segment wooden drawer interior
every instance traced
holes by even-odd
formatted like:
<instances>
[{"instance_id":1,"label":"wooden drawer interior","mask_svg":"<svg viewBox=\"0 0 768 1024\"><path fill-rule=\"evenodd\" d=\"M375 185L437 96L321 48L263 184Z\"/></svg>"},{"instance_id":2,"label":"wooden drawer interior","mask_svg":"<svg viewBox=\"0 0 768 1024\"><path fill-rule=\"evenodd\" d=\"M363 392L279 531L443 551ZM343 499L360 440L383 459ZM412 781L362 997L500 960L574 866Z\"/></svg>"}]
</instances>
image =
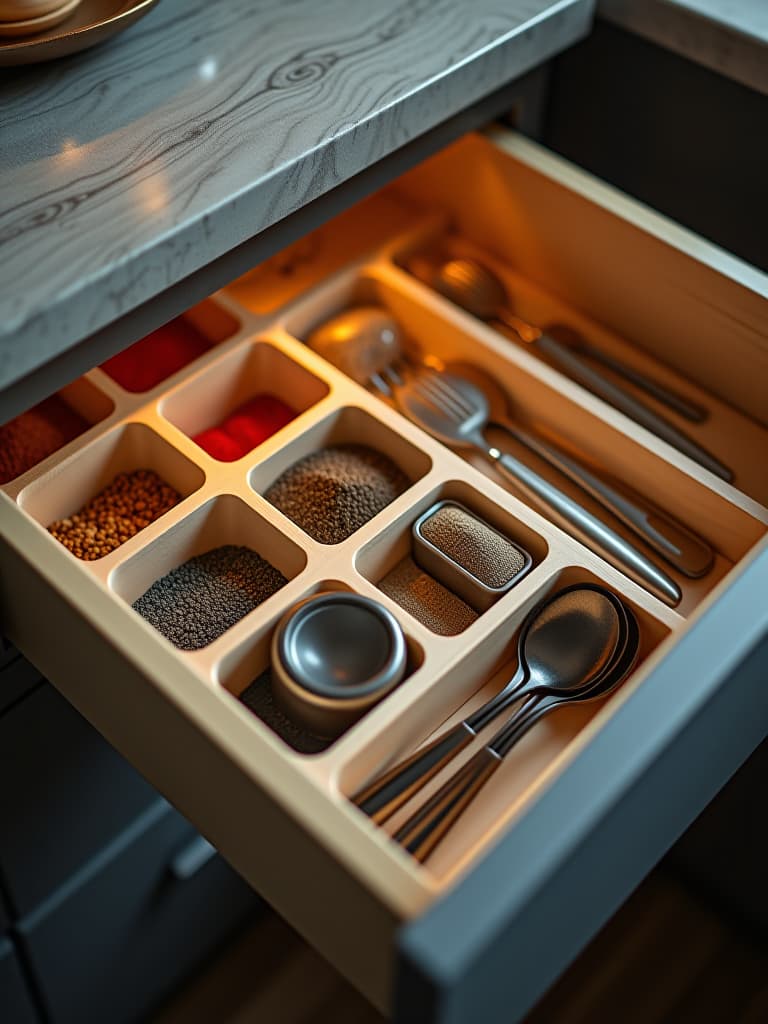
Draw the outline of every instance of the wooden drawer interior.
<instances>
[{"instance_id":1,"label":"wooden drawer interior","mask_svg":"<svg viewBox=\"0 0 768 1024\"><path fill-rule=\"evenodd\" d=\"M2 621L11 639L219 848L266 898L378 1003L386 1007L391 989L392 934L399 922L417 916L471 868L643 680L692 620L752 560L766 532L767 363L765 282L754 272L528 143L471 136L258 268L186 315L215 343L205 354L146 393L129 393L98 367L70 390L69 401L94 423L85 433L0 490ZM713 569L699 581L673 574L684 594L678 607L670 608L513 494L491 466L450 451L402 417L393 406L347 378L302 343L313 326L358 301L385 305L399 321L413 344L436 361L473 363L494 374L526 417L669 510L708 541L717 552ZM514 670L516 628L533 605L554 587L582 581L602 582L622 596L641 624L641 658L631 678L607 701L559 711L529 733L424 866L387 838L400 819L379 830L347 798L371 776L486 699ZM397 617L408 639L410 663L406 681L321 753L300 754L237 698L268 667L270 637L277 621L299 598L328 587L353 591L379 600ZM733 484L724 483L506 337L430 291L402 268L406 256L439 245L454 253L480 253L506 279L521 315L535 322L568 321L611 351L666 380L711 411L707 422L687 429L736 472ZM535 563L526 577L464 631L440 637L384 594L377 583L410 549L410 526L437 498L458 499L528 550ZM226 543L245 544L266 555L288 580L280 590L207 646L190 653L176 649L129 607L154 580L193 555ZM278 474L307 453L347 440L369 445L392 457L411 482L403 494L341 544L317 543L262 497ZM76 559L44 529L52 520L73 512L123 469L155 467L183 495L178 505L111 553L91 563ZM225 464L208 455L190 437L256 390L255 382L291 402L300 415L242 459Z\"/></svg>"}]
</instances>

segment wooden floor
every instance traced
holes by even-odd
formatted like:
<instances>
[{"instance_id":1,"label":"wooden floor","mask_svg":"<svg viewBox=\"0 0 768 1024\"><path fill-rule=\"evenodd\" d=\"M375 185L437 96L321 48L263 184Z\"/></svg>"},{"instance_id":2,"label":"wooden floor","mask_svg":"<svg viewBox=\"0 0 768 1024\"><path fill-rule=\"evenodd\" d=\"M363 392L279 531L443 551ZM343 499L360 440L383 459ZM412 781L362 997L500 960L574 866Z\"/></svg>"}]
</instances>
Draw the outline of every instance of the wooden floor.
<instances>
[{"instance_id":1,"label":"wooden floor","mask_svg":"<svg viewBox=\"0 0 768 1024\"><path fill-rule=\"evenodd\" d=\"M768 951L716 912L665 871L657 870L645 881L526 1020L528 1024L762 1024L768 1021ZM152 1024L381 1024L385 1020L286 925L274 915L267 915L228 946L188 987L177 994L153 1020Z\"/></svg>"}]
</instances>

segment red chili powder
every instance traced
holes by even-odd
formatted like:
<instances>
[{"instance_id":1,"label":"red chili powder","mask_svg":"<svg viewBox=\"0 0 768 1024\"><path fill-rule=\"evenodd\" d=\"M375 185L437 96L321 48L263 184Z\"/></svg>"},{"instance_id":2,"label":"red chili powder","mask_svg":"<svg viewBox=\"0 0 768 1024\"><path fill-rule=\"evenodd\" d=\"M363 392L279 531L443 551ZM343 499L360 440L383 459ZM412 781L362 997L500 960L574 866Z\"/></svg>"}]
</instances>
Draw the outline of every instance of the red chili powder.
<instances>
[{"instance_id":1,"label":"red chili powder","mask_svg":"<svg viewBox=\"0 0 768 1024\"><path fill-rule=\"evenodd\" d=\"M210 349L215 343L203 335L182 317L178 317L149 334L128 348L101 364L101 368L124 389L133 393L147 391Z\"/></svg>"},{"instance_id":2,"label":"red chili powder","mask_svg":"<svg viewBox=\"0 0 768 1024\"><path fill-rule=\"evenodd\" d=\"M225 462L234 461L244 456L295 418L299 414L284 402L272 394L265 393L257 395L239 407L216 427L205 430L193 437L194 441L217 460Z\"/></svg>"},{"instance_id":3,"label":"red chili powder","mask_svg":"<svg viewBox=\"0 0 768 1024\"><path fill-rule=\"evenodd\" d=\"M4 484L19 476L87 430L91 425L58 395L54 395L0 427L0 484Z\"/></svg>"}]
</instances>

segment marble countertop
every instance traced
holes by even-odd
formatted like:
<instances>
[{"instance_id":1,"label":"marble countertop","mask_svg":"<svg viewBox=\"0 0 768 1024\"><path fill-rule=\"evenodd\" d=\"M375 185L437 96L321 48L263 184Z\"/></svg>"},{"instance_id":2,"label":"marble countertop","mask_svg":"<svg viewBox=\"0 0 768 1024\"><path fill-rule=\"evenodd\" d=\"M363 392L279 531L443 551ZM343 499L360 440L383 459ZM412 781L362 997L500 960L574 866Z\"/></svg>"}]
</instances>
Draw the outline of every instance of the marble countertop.
<instances>
[{"instance_id":1,"label":"marble countertop","mask_svg":"<svg viewBox=\"0 0 768 1024\"><path fill-rule=\"evenodd\" d=\"M152 12L110 43L50 64L0 70L0 392L97 331L576 41L589 31L594 5L590 0L358 0L261 0L162 0Z\"/></svg>"},{"instance_id":2,"label":"marble countertop","mask_svg":"<svg viewBox=\"0 0 768 1024\"><path fill-rule=\"evenodd\" d=\"M598 0L598 12L600 16L622 28L633 32L764 94L768 94L768 0Z\"/></svg>"}]
</instances>

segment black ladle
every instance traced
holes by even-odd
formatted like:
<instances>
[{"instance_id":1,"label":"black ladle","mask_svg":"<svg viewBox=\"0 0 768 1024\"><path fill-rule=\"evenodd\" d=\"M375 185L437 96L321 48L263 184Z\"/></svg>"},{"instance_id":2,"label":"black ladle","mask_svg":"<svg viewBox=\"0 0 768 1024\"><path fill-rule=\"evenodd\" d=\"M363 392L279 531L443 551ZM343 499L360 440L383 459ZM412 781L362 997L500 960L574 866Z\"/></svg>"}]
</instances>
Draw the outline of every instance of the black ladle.
<instances>
[{"instance_id":1,"label":"black ladle","mask_svg":"<svg viewBox=\"0 0 768 1024\"><path fill-rule=\"evenodd\" d=\"M595 682L607 666L612 665L623 631L621 602L609 590L594 584L576 584L563 589L545 599L528 614L521 627L518 639L518 669L500 692L466 718L352 796L353 802L378 823L383 823L417 792L499 714L513 703L531 697L562 697Z\"/></svg>"},{"instance_id":2,"label":"black ladle","mask_svg":"<svg viewBox=\"0 0 768 1024\"><path fill-rule=\"evenodd\" d=\"M639 628L633 613L622 605L624 614L623 635L620 652L598 681L568 696L535 698L517 712L508 723L451 778L414 814L403 824L393 837L420 861L424 861L444 837L477 793L501 765L503 759L524 734L546 714L562 705L593 700L603 697L620 685L633 668L637 658L639 647Z\"/></svg>"}]
</instances>

